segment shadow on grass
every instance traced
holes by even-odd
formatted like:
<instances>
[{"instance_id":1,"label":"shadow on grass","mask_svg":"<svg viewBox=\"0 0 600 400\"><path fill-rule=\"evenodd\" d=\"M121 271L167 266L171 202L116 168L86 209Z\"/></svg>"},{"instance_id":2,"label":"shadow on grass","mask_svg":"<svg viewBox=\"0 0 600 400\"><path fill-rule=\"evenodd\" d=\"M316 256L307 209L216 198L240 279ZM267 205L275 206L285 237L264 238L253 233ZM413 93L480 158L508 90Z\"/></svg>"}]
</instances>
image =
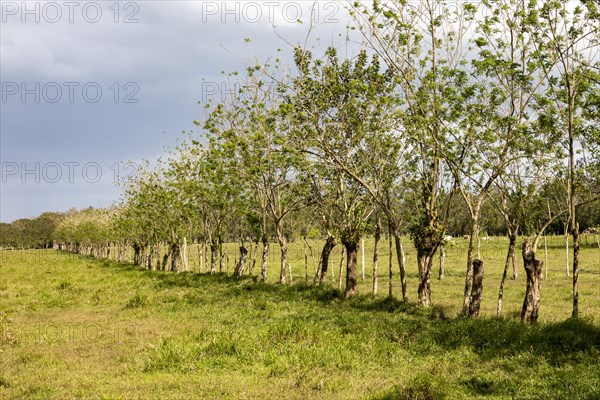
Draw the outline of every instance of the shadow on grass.
<instances>
[{"instance_id":1,"label":"shadow on grass","mask_svg":"<svg viewBox=\"0 0 600 400\"><path fill-rule=\"evenodd\" d=\"M526 351L544 356L553 364L561 364L572 361L573 356L584 355L595 355L600 358L600 328L585 320L572 318L562 322L546 324L526 325L518 321L494 318L468 319L457 318L444 322L436 322L431 325L430 337L440 346L447 349L455 349L461 347L470 347L484 358L493 358L512 355Z\"/></svg>"},{"instance_id":2,"label":"shadow on grass","mask_svg":"<svg viewBox=\"0 0 600 400\"><path fill-rule=\"evenodd\" d=\"M425 308L410 302L404 302L392 297L382 298L367 294L344 301L343 291L328 285L316 286L302 283L291 285L263 284L256 276L246 276L236 279L224 273L213 274L177 273L146 270L132 265L107 261L98 261L102 266L145 275L157 281L157 288L170 287L195 288L210 286L218 287L223 295L240 297L266 294L282 302L297 301L315 301L323 306L338 307L343 312L358 310L377 314L377 318L386 320L386 327L399 333L410 336L417 348L428 348L432 346L448 350L468 348L485 359L511 356L526 352L545 357L551 363L556 365L577 362L580 356L594 359L600 357L600 327L584 319L570 319L556 323L526 325L515 319L488 317L473 319L448 316L447 310L440 306Z\"/></svg>"}]
</instances>

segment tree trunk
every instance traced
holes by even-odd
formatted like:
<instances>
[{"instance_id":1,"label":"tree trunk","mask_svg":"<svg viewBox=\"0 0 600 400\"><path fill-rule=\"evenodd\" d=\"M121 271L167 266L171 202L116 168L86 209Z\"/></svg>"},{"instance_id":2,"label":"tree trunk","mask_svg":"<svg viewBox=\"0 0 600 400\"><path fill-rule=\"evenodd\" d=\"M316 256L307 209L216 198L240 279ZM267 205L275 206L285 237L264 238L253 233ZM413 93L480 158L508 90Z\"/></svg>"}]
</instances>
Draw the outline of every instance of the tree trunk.
<instances>
[{"instance_id":1,"label":"tree trunk","mask_svg":"<svg viewBox=\"0 0 600 400\"><path fill-rule=\"evenodd\" d=\"M147 270L152 270L152 262L155 255L155 247L152 245L150 245L150 250L146 261L146 265L145 266Z\"/></svg>"},{"instance_id":2,"label":"tree trunk","mask_svg":"<svg viewBox=\"0 0 600 400\"><path fill-rule=\"evenodd\" d=\"M419 283L417 291L419 304L428 307L431 303L430 277L433 265L433 260L438 247L441 242L441 227L434 220L430 220L428 224L421 224L413 234L413 239L415 247L417 251L417 260L419 276Z\"/></svg>"},{"instance_id":3,"label":"tree trunk","mask_svg":"<svg viewBox=\"0 0 600 400\"><path fill-rule=\"evenodd\" d=\"M418 256L419 280L418 291L418 301L420 305L427 306L431 305L431 299L430 278L433 262L433 255L430 253L425 253Z\"/></svg>"},{"instance_id":4,"label":"tree trunk","mask_svg":"<svg viewBox=\"0 0 600 400\"><path fill-rule=\"evenodd\" d=\"M305 284L308 284L309 275L308 272L308 256L307 249L306 238L304 238L304 244L303 248L304 256L305 274Z\"/></svg>"},{"instance_id":5,"label":"tree trunk","mask_svg":"<svg viewBox=\"0 0 600 400\"><path fill-rule=\"evenodd\" d=\"M445 248L444 244L440 244L440 263L439 268L438 279L441 280L445 277Z\"/></svg>"},{"instance_id":6,"label":"tree trunk","mask_svg":"<svg viewBox=\"0 0 600 400\"><path fill-rule=\"evenodd\" d=\"M139 266L141 263L141 248L139 244L135 243L133 245L134 254L133 258L133 262L135 266Z\"/></svg>"},{"instance_id":7,"label":"tree trunk","mask_svg":"<svg viewBox=\"0 0 600 400\"><path fill-rule=\"evenodd\" d=\"M240 255L240 257L234 269L234 278L239 278L243 275L244 271L244 268L248 251L246 247L242 244L239 249Z\"/></svg>"},{"instance_id":8,"label":"tree trunk","mask_svg":"<svg viewBox=\"0 0 600 400\"><path fill-rule=\"evenodd\" d=\"M223 261L224 257L223 248L223 244L220 234L218 237L218 241L219 261L219 272L222 273L223 271Z\"/></svg>"},{"instance_id":9,"label":"tree trunk","mask_svg":"<svg viewBox=\"0 0 600 400\"><path fill-rule=\"evenodd\" d=\"M473 280L471 300L469 307L469 317L475 317L479 316L481 300L483 288L483 283L484 273L483 262L477 258L473 263Z\"/></svg>"},{"instance_id":10,"label":"tree trunk","mask_svg":"<svg viewBox=\"0 0 600 400\"><path fill-rule=\"evenodd\" d=\"M171 252L170 246L167 251L163 256L160 269L163 271L166 271L168 262Z\"/></svg>"},{"instance_id":11,"label":"tree trunk","mask_svg":"<svg viewBox=\"0 0 600 400\"><path fill-rule=\"evenodd\" d=\"M402 290L402 297L403 301L407 301L407 288L406 277L405 264L406 266L405 259L405 255L403 246L400 234L396 233L396 229L393 229L396 247L397 259L399 265L400 275Z\"/></svg>"},{"instance_id":12,"label":"tree trunk","mask_svg":"<svg viewBox=\"0 0 600 400\"><path fill-rule=\"evenodd\" d=\"M210 244L206 241L204 241L203 244L204 264L204 272L207 273L210 271L209 268L209 253L208 249L210 248Z\"/></svg>"},{"instance_id":13,"label":"tree trunk","mask_svg":"<svg viewBox=\"0 0 600 400\"><path fill-rule=\"evenodd\" d=\"M548 260L548 256L547 243L546 236L544 236L544 263L545 275L545 279L549 278L548 277L548 267L549 265Z\"/></svg>"},{"instance_id":14,"label":"tree trunk","mask_svg":"<svg viewBox=\"0 0 600 400\"><path fill-rule=\"evenodd\" d=\"M279 243L281 251L281 262L280 275L279 284L286 284L286 278L287 256L287 239L284 234L281 225L278 224L276 227L278 243Z\"/></svg>"},{"instance_id":15,"label":"tree trunk","mask_svg":"<svg viewBox=\"0 0 600 400\"><path fill-rule=\"evenodd\" d=\"M566 265L565 269L567 277L571 276L570 275L569 268L569 256L568 229L566 226L565 228L564 236L565 248Z\"/></svg>"},{"instance_id":16,"label":"tree trunk","mask_svg":"<svg viewBox=\"0 0 600 400\"><path fill-rule=\"evenodd\" d=\"M389 263L388 268L389 272L388 291L388 296L391 297L393 296L393 249L391 229L391 225L388 225L389 230L388 235L388 243Z\"/></svg>"},{"instance_id":17,"label":"tree trunk","mask_svg":"<svg viewBox=\"0 0 600 400\"><path fill-rule=\"evenodd\" d=\"M577 318L578 316L578 287L579 261L580 243L579 224L575 222L573 232L573 243L574 241L573 250L573 304L572 317Z\"/></svg>"},{"instance_id":18,"label":"tree trunk","mask_svg":"<svg viewBox=\"0 0 600 400\"><path fill-rule=\"evenodd\" d=\"M373 294L376 294L378 289L378 271L379 243L381 236L381 226L380 222L379 215L376 215L376 222L374 236L374 241L373 264L373 282L372 288Z\"/></svg>"},{"instance_id":19,"label":"tree trunk","mask_svg":"<svg viewBox=\"0 0 600 400\"><path fill-rule=\"evenodd\" d=\"M340 261L339 266L338 285L338 289L340 289L341 291L342 285L343 268L344 254L344 248L342 248Z\"/></svg>"},{"instance_id":20,"label":"tree trunk","mask_svg":"<svg viewBox=\"0 0 600 400\"><path fill-rule=\"evenodd\" d=\"M475 241L478 241L479 227L479 210L475 210L472 216L471 227L471 231L469 240L469 244L467 256L467 270L465 280L465 285L463 301L462 315L466 317L469 313L469 306L471 302L472 290L473 270L473 266L474 256L473 256Z\"/></svg>"},{"instance_id":21,"label":"tree trunk","mask_svg":"<svg viewBox=\"0 0 600 400\"><path fill-rule=\"evenodd\" d=\"M357 264L358 240L352 240L350 241L346 241L344 244L346 251L347 268L346 271L346 282L345 297L350 298L358 295L357 280Z\"/></svg>"},{"instance_id":22,"label":"tree trunk","mask_svg":"<svg viewBox=\"0 0 600 400\"><path fill-rule=\"evenodd\" d=\"M361 242L361 259L362 277L363 282L365 279L365 252L364 239L362 239Z\"/></svg>"},{"instance_id":23,"label":"tree trunk","mask_svg":"<svg viewBox=\"0 0 600 400\"><path fill-rule=\"evenodd\" d=\"M175 272L179 272L180 269L179 266L181 259L181 249L179 243L174 243L172 244L171 245L171 264L170 271Z\"/></svg>"},{"instance_id":24,"label":"tree trunk","mask_svg":"<svg viewBox=\"0 0 600 400\"><path fill-rule=\"evenodd\" d=\"M203 269L203 250L204 244L202 244L198 243L198 273L202 273Z\"/></svg>"},{"instance_id":25,"label":"tree trunk","mask_svg":"<svg viewBox=\"0 0 600 400\"><path fill-rule=\"evenodd\" d=\"M328 271L329 261L330 254L337 243L333 236L329 235L327 238L322 251L320 259L321 270L320 275L319 283L322 284L326 282L327 275Z\"/></svg>"},{"instance_id":26,"label":"tree trunk","mask_svg":"<svg viewBox=\"0 0 600 400\"><path fill-rule=\"evenodd\" d=\"M509 227L508 228L509 246L508 250L504 269L500 285L498 297L497 310L497 316L500 316L502 311L502 305L503 297L505 282L507 277L509 265L512 259L513 265L513 270L515 263L515 256L516 241L517 237L516 233L518 230L518 226ZM514 272L512 276L515 276Z\"/></svg>"},{"instance_id":27,"label":"tree trunk","mask_svg":"<svg viewBox=\"0 0 600 400\"><path fill-rule=\"evenodd\" d=\"M250 267L249 268L249 274L252 276L256 265L256 261L258 250L258 242L257 242L253 244L252 249L252 262Z\"/></svg>"},{"instance_id":28,"label":"tree trunk","mask_svg":"<svg viewBox=\"0 0 600 400\"><path fill-rule=\"evenodd\" d=\"M262 239L263 249L262 253L261 272L261 280L262 282L266 282L267 278L267 264L269 252L269 246L267 234L263 232Z\"/></svg>"},{"instance_id":29,"label":"tree trunk","mask_svg":"<svg viewBox=\"0 0 600 400\"><path fill-rule=\"evenodd\" d=\"M189 272L190 268L189 267L189 257L186 237L184 237L183 240L182 259L183 264L183 268L185 272Z\"/></svg>"},{"instance_id":30,"label":"tree trunk","mask_svg":"<svg viewBox=\"0 0 600 400\"><path fill-rule=\"evenodd\" d=\"M213 238L210 243L210 250L211 254L210 263L210 274L214 274L216 273L218 253L219 248L217 240Z\"/></svg>"},{"instance_id":31,"label":"tree trunk","mask_svg":"<svg viewBox=\"0 0 600 400\"><path fill-rule=\"evenodd\" d=\"M527 283L525 296L521 314L521 321L526 322L536 322L538 318L538 314L541 297L541 284L540 279L542 271L543 262L535 258L535 253L534 249L530 248L528 240L523 243L523 248L522 252L527 279Z\"/></svg>"}]
</instances>

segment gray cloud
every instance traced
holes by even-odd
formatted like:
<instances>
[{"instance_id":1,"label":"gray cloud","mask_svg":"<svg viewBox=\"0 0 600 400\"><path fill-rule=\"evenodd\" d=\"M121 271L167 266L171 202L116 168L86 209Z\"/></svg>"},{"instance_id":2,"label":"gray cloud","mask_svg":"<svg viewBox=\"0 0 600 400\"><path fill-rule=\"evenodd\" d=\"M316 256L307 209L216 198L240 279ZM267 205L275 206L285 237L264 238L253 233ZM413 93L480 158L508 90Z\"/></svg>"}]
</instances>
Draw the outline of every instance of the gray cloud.
<instances>
[{"instance_id":1,"label":"gray cloud","mask_svg":"<svg viewBox=\"0 0 600 400\"><path fill-rule=\"evenodd\" d=\"M40 8L38 23L34 14L24 14L20 2L2 2L2 20L0 26L0 79L2 83L2 98L0 104L0 154L2 165L0 200L0 221L5 222L51 210L63 211L71 207L106 206L119 197L119 191L110 178L110 167L120 161L154 158L181 136L180 131L194 128L191 121L202 118L203 111L200 105L207 82L223 82L221 71L242 70L246 63L276 55L278 47L290 54L290 48L278 35L293 43L304 42L310 17L311 2L241 2L151 1L121 2L117 23L113 2L78 2L69 23L69 9L61 2L56 2L62 13L55 24L49 21L58 18L47 2L27 2L28 9ZM324 48L346 29L347 16L339 2L322 1L317 3L315 20L320 23L311 36L318 45L320 36ZM63 165L63 179L55 183L44 182L45 165L71 163L96 163L102 167L103 177L99 182L87 182L82 178L69 182ZM97 23L90 23L98 6L103 12ZM304 24L292 22L298 11ZM126 16L139 21L133 23L123 23ZM36 181L36 167L40 180ZM81 12L87 6L87 15Z\"/></svg>"}]
</instances>

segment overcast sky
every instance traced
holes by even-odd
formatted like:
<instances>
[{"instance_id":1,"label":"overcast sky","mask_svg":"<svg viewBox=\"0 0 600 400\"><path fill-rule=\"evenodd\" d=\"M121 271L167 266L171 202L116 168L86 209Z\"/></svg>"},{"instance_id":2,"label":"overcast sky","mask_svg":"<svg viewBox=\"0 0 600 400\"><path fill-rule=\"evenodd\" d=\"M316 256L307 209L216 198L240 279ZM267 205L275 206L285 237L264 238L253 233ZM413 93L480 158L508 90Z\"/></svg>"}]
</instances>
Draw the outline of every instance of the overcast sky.
<instances>
[{"instance_id":1,"label":"overcast sky","mask_svg":"<svg viewBox=\"0 0 600 400\"><path fill-rule=\"evenodd\" d=\"M116 173L128 174L128 160L138 164L144 159L153 159L164 152L165 146L173 145L183 130L193 129L192 120L202 118L203 111L198 102L205 102L224 81L220 71L242 70L249 61L277 55L277 47L290 55L291 49L278 35L293 43L304 41L309 26L311 2L267 1L113 1L30 2L2 1L0 28L0 79L1 83L0 124L1 187L0 196L0 221L9 222L19 218L34 217L45 211L65 211L71 207L108 206L119 198L120 191L114 184ZM348 17L341 1L318 1L312 19L320 25L311 35L315 46L324 48L346 32Z\"/></svg>"}]
</instances>

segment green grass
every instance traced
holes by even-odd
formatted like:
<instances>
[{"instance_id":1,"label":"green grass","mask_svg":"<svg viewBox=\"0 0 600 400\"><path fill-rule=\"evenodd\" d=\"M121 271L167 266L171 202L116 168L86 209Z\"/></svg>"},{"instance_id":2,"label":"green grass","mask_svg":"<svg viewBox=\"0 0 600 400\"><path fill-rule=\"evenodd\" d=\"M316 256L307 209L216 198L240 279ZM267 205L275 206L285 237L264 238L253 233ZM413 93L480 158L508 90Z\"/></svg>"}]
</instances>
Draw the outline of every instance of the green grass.
<instances>
[{"instance_id":1,"label":"green grass","mask_svg":"<svg viewBox=\"0 0 600 400\"><path fill-rule=\"evenodd\" d=\"M557 237L550 244L548 279L543 281L540 323L529 327L517 321L525 285L523 277L507 283L504 318L494 318L497 286L503 265L505 240L497 238L482 245L486 271L482 318L472 320L458 319L464 276L464 242L448 249L446 280L432 279L433 307L426 309L387 297L387 244L380 249L380 295L370 295L370 273L360 287L362 295L349 301L342 300L337 285L339 252L331 263L336 269L336 284L320 288L304 284L304 261L301 243L290 245L295 284L291 286L255 283L246 277L237 281L224 274L213 275L143 271L132 266L46 251L0 251L0 399L66 399L70 398L129 399L266 399L364 399L393 399L536 398L600 399L600 262L598 249L590 245L583 248L580 281L581 320L569 319L571 280L565 276L563 240ZM412 300L416 297L416 279L413 250L408 245L409 291ZM277 279L277 257L269 263L269 281ZM235 246L229 244L231 273ZM370 271L370 248L365 257Z\"/></svg>"}]
</instances>

